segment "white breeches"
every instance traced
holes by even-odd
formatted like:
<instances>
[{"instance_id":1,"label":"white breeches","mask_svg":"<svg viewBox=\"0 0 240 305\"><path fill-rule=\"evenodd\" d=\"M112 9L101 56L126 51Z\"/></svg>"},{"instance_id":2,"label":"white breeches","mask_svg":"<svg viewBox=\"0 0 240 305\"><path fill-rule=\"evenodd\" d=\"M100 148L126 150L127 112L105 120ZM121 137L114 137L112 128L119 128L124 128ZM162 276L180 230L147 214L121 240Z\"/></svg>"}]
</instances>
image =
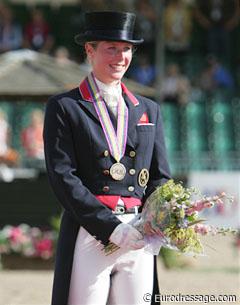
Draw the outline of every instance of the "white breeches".
<instances>
[{"instance_id":1,"label":"white breeches","mask_svg":"<svg viewBox=\"0 0 240 305\"><path fill-rule=\"evenodd\" d=\"M78 234L75 247L72 271L69 293L68 305L135 305L146 304L143 299L144 294L148 293L152 293L153 283L153 256L147 253L143 249L131 251L120 249L113 253L107 256L102 250L103 246L92 237L85 229L81 227ZM123 222L127 223L135 216L131 214L116 216Z\"/></svg>"}]
</instances>

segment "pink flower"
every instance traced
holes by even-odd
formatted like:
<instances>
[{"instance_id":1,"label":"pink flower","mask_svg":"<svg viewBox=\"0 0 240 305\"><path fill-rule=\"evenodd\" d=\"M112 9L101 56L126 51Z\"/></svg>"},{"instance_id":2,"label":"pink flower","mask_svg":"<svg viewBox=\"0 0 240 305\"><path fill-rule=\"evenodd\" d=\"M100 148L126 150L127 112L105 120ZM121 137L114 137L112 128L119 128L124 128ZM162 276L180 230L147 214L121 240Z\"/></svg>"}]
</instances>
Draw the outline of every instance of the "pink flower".
<instances>
[{"instance_id":1,"label":"pink flower","mask_svg":"<svg viewBox=\"0 0 240 305\"><path fill-rule=\"evenodd\" d=\"M212 207L215 204L211 201L206 199L207 200L203 199L205 200L200 200L193 203L193 205L189 208L187 209L186 214L189 215L190 215L197 211L198 212L202 211L203 209Z\"/></svg>"},{"instance_id":2,"label":"pink flower","mask_svg":"<svg viewBox=\"0 0 240 305\"><path fill-rule=\"evenodd\" d=\"M208 225L200 224L196 224L194 227L195 232L201 234L201 235L205 235L209 233L210 231L211 233L211 227Z\"/></svg>"},{"instance_id":3,"label":"pink flower","mask_svg":"<svg viewBox=\"0 0 240 305\"><path fill-rule=\"evenodd\" d=\"M10 235L9 238L12 243L21 243L25 241L26 239L26 237L23 232L19 227L15 227L10 231Z\"/></svg>"},{"instance_id":4,"label":"pink flower","mask_svg":"<svg viewBox=\"0 0 240 305\"><path fill-rule=\"evenodd\" d=\"M43 239L41 240L36 242L35 246L36 252L37 255L43 258L47 259L51 257L53 253L53 244L52 240L48 239Z\"/></svg>"}]
</instances>

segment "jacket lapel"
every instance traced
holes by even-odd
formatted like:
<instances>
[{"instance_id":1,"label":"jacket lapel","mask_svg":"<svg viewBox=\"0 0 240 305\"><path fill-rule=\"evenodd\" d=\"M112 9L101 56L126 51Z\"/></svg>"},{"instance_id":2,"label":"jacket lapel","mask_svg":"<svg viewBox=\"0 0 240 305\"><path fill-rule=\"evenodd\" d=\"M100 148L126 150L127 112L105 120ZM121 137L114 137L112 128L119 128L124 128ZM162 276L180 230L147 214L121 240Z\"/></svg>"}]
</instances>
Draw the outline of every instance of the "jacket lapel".
<instances>
[{"instance_id":1,"label":"jacket lapel","mask_svg":"<svg viewBox=\"0 0 240 305\"><path fill-rule=\"evenodd\" d=\"M129 119L128 124L128 128L127 145L132 146L130 147L136 148L137 144L137 133L136 126L138 122L144 111L142 105L142 103L139 103L139 101L128 89L123 83L121 83L123 95L125 101L128 107L128 115Z\"/></svg>"},{"instance_id":2,"label":"jacket lapel","mask_svg":"<svg viewBox=\"0 0 240 305\"><path fill-rule=\"evenodd\" d=\"M137 135L137 131L136 127L141 117L144 112L144 110L142 106L142 104L134 105L131 100L130 100L128 95L124 95L124 99L128 107L128 117L129 119L128 124L128 128L127 145L132 146L130 147L136 148L138 141Z\"/></svg>"},{"instance_id":3,"label":"jacket lapel","mask_svg":"<svg viewBox=\"0 0 240 305\"><path fill-rule=\"evenodd\" d=\"M82 98L83 99L79 99L79 101L81 104L99 123L100 125L100 121L94 106L93 103L94 102L89 92L90 88L89 89L88 84L86 80L86 79L82 81L79 86L79 91Z\"/></svg>"}]
</instances>

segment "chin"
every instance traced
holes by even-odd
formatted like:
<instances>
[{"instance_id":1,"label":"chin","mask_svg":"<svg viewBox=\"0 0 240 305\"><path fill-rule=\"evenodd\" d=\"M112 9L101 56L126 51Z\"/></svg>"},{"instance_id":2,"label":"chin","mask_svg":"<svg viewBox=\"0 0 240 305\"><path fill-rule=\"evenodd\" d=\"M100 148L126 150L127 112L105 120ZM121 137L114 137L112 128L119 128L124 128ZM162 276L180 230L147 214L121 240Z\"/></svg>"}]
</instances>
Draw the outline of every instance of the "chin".
<instances>
[{"instance_id":1,"label":"chin","mask_svg":"<svg viewBox=\"0 0 240 305\"><path fill-rule=\"evenodd\" d=\"M124 75L124 73L120 72L122 73L114 73L111 75L111 79L116 80L114 81L118 80L121 80Z\"/></svg>"}]
</instances>

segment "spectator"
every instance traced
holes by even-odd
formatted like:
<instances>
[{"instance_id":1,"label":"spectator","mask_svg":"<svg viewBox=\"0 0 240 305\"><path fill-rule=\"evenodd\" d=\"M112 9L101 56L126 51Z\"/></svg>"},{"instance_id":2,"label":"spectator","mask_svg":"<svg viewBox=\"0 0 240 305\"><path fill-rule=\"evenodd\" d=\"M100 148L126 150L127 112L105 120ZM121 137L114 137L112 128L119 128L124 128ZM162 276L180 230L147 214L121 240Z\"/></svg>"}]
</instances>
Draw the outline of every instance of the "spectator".
<instances>
[{"instance_id":1,"label":"spectator","mask_svg":"<svg viewBox=\"0 0 240 305\"><path fill-rule=\"evenodd\" d=\"M181 0L168 0L163 16L164 20L164 32L167 55L175 58L170 58L170 60L178 60L178 59L182 61L182 57L186 54L190 47L191 40L192 22L192 12L189 5Z\"/></svg>"},{"instance_id":2,"label":"spectator","mask_svg":"<svg viewBox=\"0 0 240 305\"><path fill-rule=\"evenodd\" d=\"M220 89L233 90L234 86L234 81L232 76L230 73L223 65L215 56L211 55L207 57L207 63L206 67L203 71L200 78L200 87L208 94L212 94L217 90L215 89Z\"/></svg>"},{"instance_id":3,"label":"spectator","mask_svg":"<svg viewBox=\"0 0 240 305\"><path fill-rule=\"evenodd\" d=\"M187 77L180 73L180 70L178 65L173 63L169 65L168 65L166 69L166 75L163 80L162 85L162 98L163 102L168 102L178 104L185 104L188 102L190 91L190 83Z\"/></svg>"},{"instance_id":4,"label":"spectator","mask_svg":"<svg viewBox=\"0 0 240 305\"><path fill-rule=\"evenodd\" d=\"M137 18L137 26L141 34L140 35L144 40L143 46L141 48L144 52L149 54L151 58L153 58L154 52L154 47L156 31L156 27L155 26L157 17L154 9L149 0L136 0L135 3Z\"/></svg>"},{"instance_id":5,"label":"spectator","mask_svg":"<svg viewBox=\"0 0 240 305\"><path fill-rule=\"evenodd\" d=\"M6 8L6 5L4 3L0 2L0 26L2 24L2 20L5 8Z\"/></svg>"},{"instance_id":6,"label":"spectator","mask_svg":"<svg viewBox=\"0 0 240 305\"><path fill-rule=\"evenodd\" d=\"M129 11L133 11L134 9L134 0L117 0L117 2L121 4L124 8L125 10Z\"/></svg>"},{"instance_id":7,"label":"spectator","mask_svg":"<svg viewBox=\"0 0 240 305\"><path fill-rule=\"evenodd\" d=\"M31 17L31 22L26 26L25 33L25 47L30 48L36 51L48 53L50 53L54 43L54 40L51 34L51 32L50 28L48 24L45 20L42 11L38 9L34 9L32 12Z\"/></svg>"},{"instance_id":8,"label":"spectator","mask_svg":"<svg viewBox=\"0 0 240 305\"><path fill-rule=\"evenodd\" d=\"M23 43L22 30L20 26L17 22L14 21L12 10L8 7L3 5L1 5L0 12L0 53L21 48Z\"/></svg>"},{"instance_id":9,"label":"spectator","mask_svg":"<svg viewBox=\"0 0 240 305\"><path fill-rule=\"evenodd\" d=\"M89 11L94 10L94 11L105 10L107 7L106 0L98 1L100 0L82 0L81 3L82 8L84 11L88 11L89 9Z\"/></svg>"},{"instance_id":10,"label":"spectator","mask_svg":"<svg viewBox=\"0 0 240 305\"><path fill-rule=\"evenodd\" d=\"M107 8L111 10L125 11L129 11L134 10L133 1L135 0L106 0Z\"/></svg>"},{"instance_id":11,"label":"spectator","mask_svg":"<svg viewBox=\"0 0 240 305\"><path fill-rule=\"evenodd\" d=\"M43 139L42 135L43 131L43 118L44 116L42 110L38 109L36 109L32 111L30 125L23 130L22 133L22 145L25 151L26 162L26 166L29 167L43 167L44 159L44 154Z\"/></svg>"},{"instance_id":12,"label":"spectator","mask_svg":"<svg viewBox=\"0 0 240 305\"><path fill-rule=\"evenodd\" d=\"M55 55L54 53L56 61L56 62L61 65L65 65L69 63L70 61L70 55L68 49L66 47L60 46L62 47L58 47L55 51Z\"/></svg>"},{"instance_id":13,"label":"spectator","mask_svg":"<svg viewBox=\"0 0 240 305\"><path fill-rule=\"evenodd\" d=\"M195 13L196 18L201 26L206 30L207 40L207 52L216 56L225 62L229 62L230 58L230 33L238 24L240 15L239 0L201 0L197 0L196 8Z\"/></svg>"},{"instance_id":14,"label":"spectator","mask_svg":"<svg viewBox=\"0 0 240 305\"><path fill-rule=\"evenodd\" d=\"M154 65L151 64L149 58L146 54L141 54L140 56L139 54L139 59L138 63L135 67L130 74L131 78L132 78L136 81L144 85L151 86L154 84L156 73Z\"/></svg>"},{"instance_id":15,"label":"spectator","mask_svg":"<svg viewBox=\"0 0 240 305\"><path fill-rule=\"evenodd\" d=\"M4 164L8 166L16 166L18 162L18 153L10 147L10 138L11 138L10 134L10 130L6 114L3 110L0 109L0 164Z\"/></svg>"}]
</instances>

